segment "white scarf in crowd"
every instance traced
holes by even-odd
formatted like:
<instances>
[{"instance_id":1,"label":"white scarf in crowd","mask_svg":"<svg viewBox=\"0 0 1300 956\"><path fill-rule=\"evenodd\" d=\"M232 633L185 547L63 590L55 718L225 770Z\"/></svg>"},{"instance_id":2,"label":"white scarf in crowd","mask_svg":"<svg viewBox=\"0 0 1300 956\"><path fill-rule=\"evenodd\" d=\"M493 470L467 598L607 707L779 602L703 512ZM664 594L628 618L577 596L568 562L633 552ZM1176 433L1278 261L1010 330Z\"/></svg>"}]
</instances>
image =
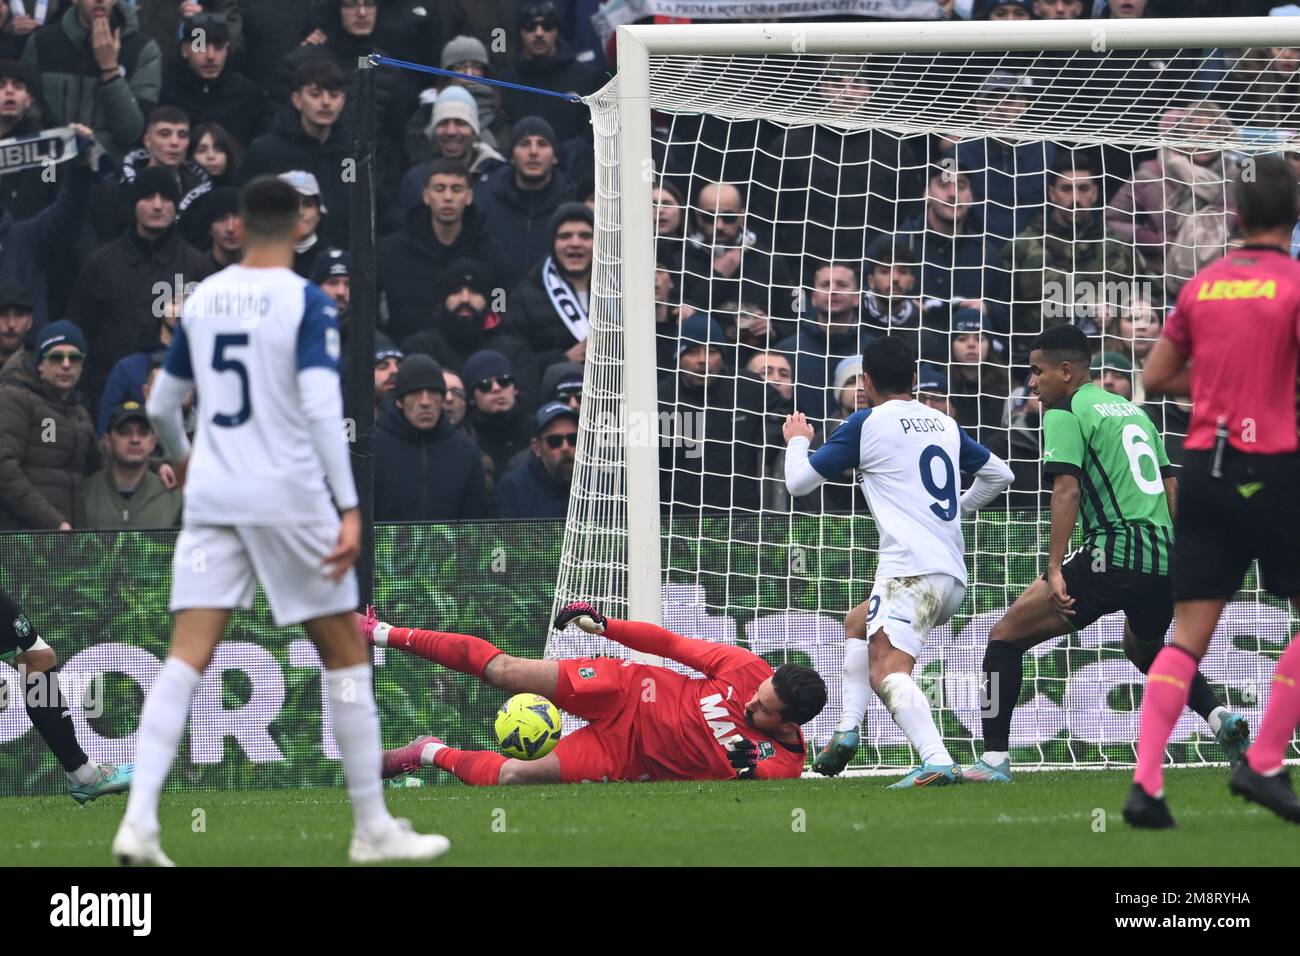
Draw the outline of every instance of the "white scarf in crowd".
<instances>
[{"instance_id":1,"label":"white scarf in crowd","mask_svg":"<svg viewBox=\"0 0 1300 956\"><path fill-rule=\"evenodd\" d=\"M577 342L587 340L589 333L589 325L588 310L574 290L564 277L553 256L548 256L542 268L542 282L554 308Z\"/></svg>"}]
</instances>

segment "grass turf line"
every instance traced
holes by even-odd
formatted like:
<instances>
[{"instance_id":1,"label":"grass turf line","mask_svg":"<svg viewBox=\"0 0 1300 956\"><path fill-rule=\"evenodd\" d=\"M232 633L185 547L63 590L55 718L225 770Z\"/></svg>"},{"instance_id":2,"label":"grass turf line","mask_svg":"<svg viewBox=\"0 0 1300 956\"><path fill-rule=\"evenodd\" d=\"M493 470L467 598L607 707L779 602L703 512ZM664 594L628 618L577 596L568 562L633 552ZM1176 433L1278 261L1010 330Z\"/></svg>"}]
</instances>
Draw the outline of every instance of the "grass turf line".
<instances>
[{"instance_id":1,"label":"grass turf line","mask_svg":"<svg viewBox=\"0 0 1300 956\"><path fill-rule=\"evenodd\" d=\"M1228 794L1223 768L1167 771L1166 787L1180 830L1169 832L1134 832L1119 814L1132 777L1128 771L1027 773L1011 785L967 785L909 792L888 791L880 778L797 781L633 784L474 788L455 785L384 791L390 808L422 830L445 833L454 841L451 853L436 865L1143 865L1290 865L1294 860L1294 827ZM343 789L167 792L162 807L164 848L179 865L338 865L345 863L352 818ZM114 796L79 809L69 797L0 798L0 858L9 866L84 866L110 863L109 845L124 808L124 798ZM196 808L204 811L206 832L192 832ZM1094 832L1095 809L1105 810L1105 832Z\"/></svg>"}]
</instances>

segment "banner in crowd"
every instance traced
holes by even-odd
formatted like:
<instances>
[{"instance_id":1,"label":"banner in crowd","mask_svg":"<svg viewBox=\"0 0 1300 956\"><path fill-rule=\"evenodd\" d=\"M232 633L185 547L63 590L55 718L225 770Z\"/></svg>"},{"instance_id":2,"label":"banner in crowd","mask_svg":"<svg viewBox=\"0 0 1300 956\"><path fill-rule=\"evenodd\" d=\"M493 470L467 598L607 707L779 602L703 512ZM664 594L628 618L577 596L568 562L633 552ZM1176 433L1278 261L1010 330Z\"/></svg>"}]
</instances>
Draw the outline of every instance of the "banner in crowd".
<instances>
[{"instance_id":1,"label":"banner in crowd","mask_svg":"<svg viewBox=\"0 0 1300 956\"><path fill-rule=\"evenodd\" d=\"M0 140L0 176L28 169L41 168L60 163L75 158L79 151L76 132L69 127L58 127L45 130L36 134Z\"/></svg>"},{"instance_id":2,"label":"banner in crowd","mask_svg":"<svg viewBox=\"0 0 1300 956\"><path fill-rule=\"evenodd\" d=\"M689 635L744 645L777 665L787 659L816 666L831 688L829 708L804 730L812 741L824 741L836 723L843 652L843 614L868 595L878 540L869 517L769 516L674 521L665 540L664 625ZM170 635L167 601L174 532L0 534L0 581L59 655L79 739L93 759L131 761L141 705L165 658ZM236 611L226 639L199 686L169 787L190 789L342 785L342 770L328 720L321 720L321 663L301 627L276 631L260 589L252 612ZM380 525L376 535L376 605L391 623L477 634L520 657L542 657L563 537L563 522L489 522L454 525ZM1132 761L1143 679L1122 654L1122 618L1116 614L1080 632L1045 643L1027 655L1024 698L1014 717L1012 742L1017 761L1074 764ZM968 759L978 733L979 669L989 630L1020 590L1040 573L1038 547L1047 530L1033 513L986 513L967 527L972 584L959 615L933 635L917 667L918 682L933 698L945 738L958 759ZM384 743L391 748L430 732L460 747L493 748L492 719L507 694L416 657L375 649L375 679ZM1201 666L1213 686L1256 727L1274 665L1291 632L1287 608L1243 596L1231 605ZM65 776L25 715L15 670L0 663L0 795L66 793ZM881 704L873 698L859 757L869 765L906 766L913 757ZM1200 719L1188 711L1176 728L1170 753L1179 761L1218 760L1221 756Z\"/></svg>"},{"instance_id":3,"label":"banner in crowd","mask_svg":"<svg viewBox=\"0 0 1300 956\"><path fill-rule=\"evenodd\" d=\"M932 0L606 0L591 19L605 44L618 26L631 24L643 18L657 16L698 20L804 20L817 17L838 16L862 16L898 20L934 20L942 17L939 5Z\"/></svg>"}]
</instances>

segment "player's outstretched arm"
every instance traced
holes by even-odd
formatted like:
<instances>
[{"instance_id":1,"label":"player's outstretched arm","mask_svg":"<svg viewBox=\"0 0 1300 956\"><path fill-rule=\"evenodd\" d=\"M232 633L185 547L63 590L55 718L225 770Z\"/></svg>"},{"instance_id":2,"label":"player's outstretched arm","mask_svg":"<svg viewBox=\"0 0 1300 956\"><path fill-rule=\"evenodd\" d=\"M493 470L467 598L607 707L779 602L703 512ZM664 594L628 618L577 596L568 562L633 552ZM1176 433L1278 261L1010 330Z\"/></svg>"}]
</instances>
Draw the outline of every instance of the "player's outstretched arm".
<instances>
[{"instance_id":1,"label":"player's outstretched arm","mask_svg":"<svg viewBox=\"0 0 1300 956\"><path fill-rule=\"evenodd\" d=\"M861 463L861 428L870 410L862 410L854 413L838 426L827 442L810 457L808 453L814 430L802 412L796 412L789 416L783 426L783 436L787 443L785 462L785 480L790 494L795 497L809 494L830 478L859 467Z\"/></svg>"},{"instance_id":2,"label":"player's outstretched arm","mask_svg":"<svg viewBox=\"0 0 1300 956\"><path fill-rule=\"evenodd\" d=\"M1178 396L1191 396L1189 358L1181 352L1167 336L1161 336L1154 345L1142 372L1143 387L1147 396L1152 397L1163 395Z\"/></svg>"},{"instance_id":3,"label":"player's outstretched arm","mask_svg":"<svg viewBox=\"0 0 1300 956\"><path fill-rule=\"evenodd\" d=\"M169 371L165 365L155 380L146 404L146 411L167 461L174 464L179 484L184 482L184 464L190 452L190 443L184 429L183 404L192 382Z\"/></svg>"},{"instance_id":4,"label":"player's outstretched arm","mask_svg":"<svg viewBox=\"0 0 1300 956\"><path fill-rule=\"evenodd\" d=\"M674 660L711 677L733 668L762 659L744 649L711 641L685 637L653 624L605 618L588 602L574 602L565 606L557 615L554 625L557 630L562 630L571 622L589 633L603 635L635 651Z\"/></svg>"},{"instance_id":5,"label":"player's outstretched arm","mask_svg":"<svg viewBox=\"0 0 1300 956\"><path fill-rule=\"evenodd\" d=\"M960 498L960 510L963 515L970 515L998 498L1012 483L1014 476L1009 466L1002 460L961 430L961 444L959 454L960 470L972 476L972 484Z\"/></svg>"}]
</instances>

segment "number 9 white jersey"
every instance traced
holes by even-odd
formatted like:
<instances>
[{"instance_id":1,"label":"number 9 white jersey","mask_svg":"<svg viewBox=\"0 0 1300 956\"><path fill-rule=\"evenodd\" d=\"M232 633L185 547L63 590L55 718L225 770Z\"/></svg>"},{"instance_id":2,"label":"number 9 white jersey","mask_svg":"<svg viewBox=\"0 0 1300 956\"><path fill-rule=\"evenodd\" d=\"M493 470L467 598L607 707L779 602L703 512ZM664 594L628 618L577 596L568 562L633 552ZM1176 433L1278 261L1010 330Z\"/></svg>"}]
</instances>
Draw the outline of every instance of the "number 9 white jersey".
<instances>
[{"instance_id":1,"label":"number 9 white jersey","mask_svg":"<svg viewBox=\"0 0 1300 956\"><path fill-rule=\"evenodd\" d=\"M961 472L975 474L989 461L992 453L969 437L952 418L917 401L890 400L874 408L853 413L807 461L819 475L829 479L850 469L858 470L858 481L879 529L880 545L876 580L941 572L967 584L964 541L961 525Z\"/></svg>"},{"instance_id":2,"label":"number 9 white jersey","mask_svg":"<svg viewBox=\"0 0 1300 956\"><path fill-rule=\"evenodd\" d=\"M337 514L300 397L298 372L311 367L339 371L340 335L334 303L323 290L287 269L247 269L236 264L201 282L186 302L163 368L173 376L195 382L198 405L198 425L185 488L185 525L288 525L337 521ZM342 442L342 419L338 417L337 434Z\"/></svg>"}]
</instances>

